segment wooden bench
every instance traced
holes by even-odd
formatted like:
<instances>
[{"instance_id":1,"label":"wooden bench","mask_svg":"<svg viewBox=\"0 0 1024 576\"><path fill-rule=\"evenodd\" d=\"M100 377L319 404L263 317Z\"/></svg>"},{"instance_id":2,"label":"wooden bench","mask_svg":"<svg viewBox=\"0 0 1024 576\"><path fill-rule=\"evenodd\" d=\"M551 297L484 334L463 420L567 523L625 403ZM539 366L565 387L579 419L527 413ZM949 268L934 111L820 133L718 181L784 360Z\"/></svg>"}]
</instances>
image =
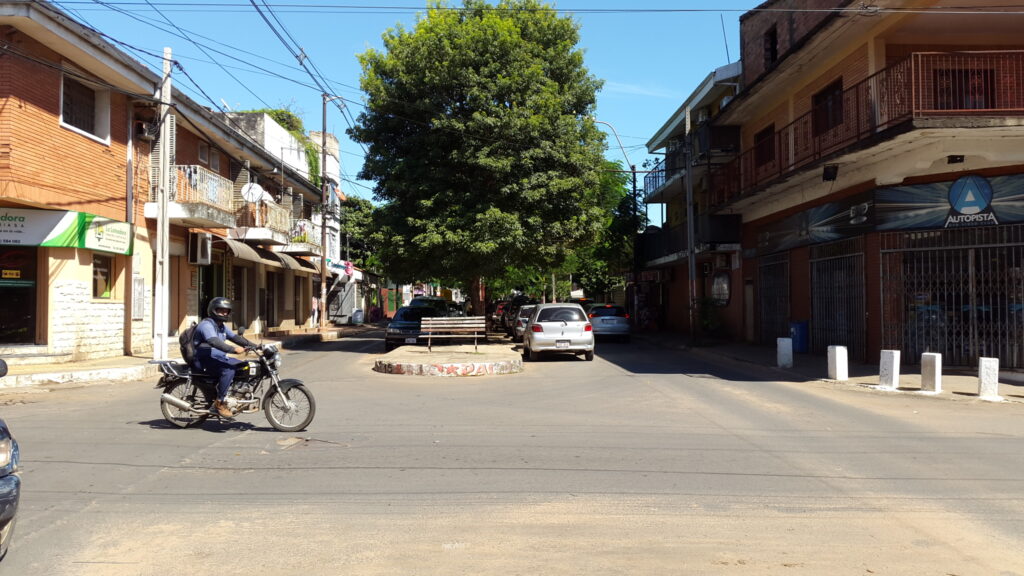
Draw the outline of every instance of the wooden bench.
<instances>
[{"instance_id":1,"label":"wooden bench","mask_svg":"<svg viewBox=\"0 0 1024 576\"><path fill-rule=\"evenodd\" d=\"M480 335L487 339L486 316L472 316L468 317L423 317L421 322L419 338L427 338L428 350L431 352L432 338L467 338L472 337L474 341L474 350L477 351L477 340Z\"/></svg>"}]
</instances>

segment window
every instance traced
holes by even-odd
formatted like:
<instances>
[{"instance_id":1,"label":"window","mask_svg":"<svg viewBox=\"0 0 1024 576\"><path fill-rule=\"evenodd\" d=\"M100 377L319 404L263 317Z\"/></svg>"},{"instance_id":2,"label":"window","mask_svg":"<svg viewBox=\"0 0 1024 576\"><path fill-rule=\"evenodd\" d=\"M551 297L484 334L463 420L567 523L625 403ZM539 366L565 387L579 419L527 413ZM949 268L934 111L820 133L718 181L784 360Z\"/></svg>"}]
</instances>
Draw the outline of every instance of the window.
<instances>
[{"instance_id":1,"label":"window","mask_svg":"<svg viewBox=\"0 0 1024 576\"><path fill-rule=\"evenodd\" d=\"M203 164L208 164L209 162L210 148L208 143L204 142L198 142L198 161Z\"/></svg>"},{"instance_id":2,"label":"window","mask_svg":"<svg viewBox=\"0 0 1024 576\"><path fill-rule=\"evenodd\" d=\"M767 127L756 134L754 138L754 155L755 165L759 167L774 162L775 158L775 136L774 123Z\"/></svg>"},{"instance_id":3,"label":"window","mask_svg":"<svg viewBox=\"0 0 1024 576\"><path fill-rule=\"evenodd\" d=\"M220 167L220 153L216 150L212 150L210 156L210 162L209 166L212 171L219 173Z\"/></svg>"},{"instance_id":4,"label":"window","mask_svg":"<svg viewBox=\"0 0 1024 576\"><path fill-rule=\"evenodd\" d=\"M68 76L64 76L62 85L61 106L61 116L60 121L63 125L83 134L105 142L109 142L110 130L110 94L108 90L99 89Z\"/></svg>"},{"instance_id":5,"label":"window","mask_svg":"<svg viewBox=\"0 0 1024 576\"><path fill-rule=\"evenodd\" d=\"M948 70L935 70L935 109L940 110L979 110L995 108L994 71L990 69L966 69Z\"/></svg>"},{"instance_id":6,"label":"window","mask_svg":"<svg viewBox=\"0 0 1024 576\"><path fill-rule=\"evenodd\" d=\"M767 70L774 66L778 59L778 35L776 26L773 25L764 35L763 42L764 68Z\"/></svg>"},{"instance_id":7,"label":"window","mask_svg":"<svg viewBox=\"0 0 1024 576\"><path fill-rule=\"evenodd\" d=\"M113 275L113 258L105 255L94 254L93 259L93 298L100 299L109 299L112 297Z\"/></svg>"},{"instance_id":8,"label":"window","mask_svg":"<svg viewBox=\"0 0 1024 576\"><path fill-rule=\"evenodd\" d=\"M843 107L843 87L842 78L832 83L812 97L812 134L817 137L842 124L844 120Z\"/></svg>"}]
</instances>

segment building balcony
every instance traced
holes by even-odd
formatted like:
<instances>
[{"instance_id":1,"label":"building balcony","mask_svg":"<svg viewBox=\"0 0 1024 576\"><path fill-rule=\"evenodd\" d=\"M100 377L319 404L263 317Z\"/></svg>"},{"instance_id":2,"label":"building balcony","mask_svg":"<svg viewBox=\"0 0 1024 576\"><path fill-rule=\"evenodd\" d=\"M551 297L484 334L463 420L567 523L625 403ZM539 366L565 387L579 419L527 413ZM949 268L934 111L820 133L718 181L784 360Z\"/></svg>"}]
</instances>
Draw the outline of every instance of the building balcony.
<instances>
[{"instance_id":1,"label":"building balcony","mask_svg":"<svg viewBox=\"0 0 1024 576\"><path fill-rule=\"evenodd\" d=\"M322 229L320 225L308 219L292 219L288 237L288 241L278 249L279 252L297 255L318 256L322 255Z\"/></svg>"},{"instance_id":2,"label":"building balcony","mask_svg":"<svg viewBox=\"0 0 1024 576\"><path fill-rule=\"evenodd\" d=\"M248 241L264 245L286 245L290 243L292 226L292 219L288 209L278 204L271 202L245 202L236 212L236 227L229 232L233 239Z\"/></svg>"},{"instance_id":3,"label":"building balcony","mask_svg":"<svg viewBox=\"0 0 1024 576\"><path fill-rule=\"evenodd\" d=\"M878 156L905 154L908 147L921 147L950 139L953 130L972 130L977 137L980 129L1004 129L1020 125L1024 112L1024 50L950 53L914 53L907 58L842 91L757 143L726 164L711 167L710 208L716 210L750 199L795 175L844 158L856 159L855 153L877 147ZM899 137L910 134L906 141L895 142Z\"/></svg>"},{"instance_id":4,"label":"building balcony","mask_svg":"<svg viewBox=\"0 0 1024 576\"><path fill-rule=\"evenodd\" d=\"M233 182L199 165L176 165L171 167L170 180L170 192L168 198L168 214L169 222L178 226L201 228L234 228L236 219L233 207ZM151 189L150 201L145 204L144 210L145 218L157 219L159 209L157 189L154 185Z\"/></svg>"}]
</instances>

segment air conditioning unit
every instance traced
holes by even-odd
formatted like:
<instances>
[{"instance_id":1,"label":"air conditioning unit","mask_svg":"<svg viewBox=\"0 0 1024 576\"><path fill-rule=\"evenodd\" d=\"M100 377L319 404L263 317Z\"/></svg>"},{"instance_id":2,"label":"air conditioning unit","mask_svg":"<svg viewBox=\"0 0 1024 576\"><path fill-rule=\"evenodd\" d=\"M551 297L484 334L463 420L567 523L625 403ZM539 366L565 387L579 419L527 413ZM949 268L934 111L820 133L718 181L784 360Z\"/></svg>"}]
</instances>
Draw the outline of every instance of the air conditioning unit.
<instances>
[{"instance_id":1,"label":"air conditioning unit","mask_svg":"<svg viewBox=\"0 0 1024 576\"><path fill-rule=\"evenodd\" d=\"M211 265L212 236L210 233L190 233L188 245L188 263L195 265Z\"/></svg>"}]
</instances>

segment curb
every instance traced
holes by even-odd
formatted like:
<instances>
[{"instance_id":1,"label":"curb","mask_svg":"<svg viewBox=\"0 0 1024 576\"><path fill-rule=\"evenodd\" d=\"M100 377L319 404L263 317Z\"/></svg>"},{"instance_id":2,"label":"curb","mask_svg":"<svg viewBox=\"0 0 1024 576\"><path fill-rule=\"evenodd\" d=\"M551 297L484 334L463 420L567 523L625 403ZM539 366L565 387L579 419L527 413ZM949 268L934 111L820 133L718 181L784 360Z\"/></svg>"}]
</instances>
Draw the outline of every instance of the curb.
<instances>
[{"instance_id":1,"label":"curb","mask_svg":"<svg viewBox=\"0 0 1024 576\"><path fill-rule=\"evenodd\" d=\"M61 372L9 375L3 378L1 389L24 388L45 385L74 384L81 384L101 382L124 382L144 380L159 376L160 372L157 364L151 365L118 368L101 368L89 370L80 370Z\"/></svg>"},{"instance_id":2,"label":"curb","mask_svg":"<svg viewBox=\"0 0 1024 576\"><path fill-rule=\"evenodd\" d=\"M373 370L380 373L401 375L422 376L453 377L486 376L510 374L522 372L523 368L521 359L503 361L487 362L450 362L424 363L382 360L375 361Z\"/></svg>"}]
</instances>

